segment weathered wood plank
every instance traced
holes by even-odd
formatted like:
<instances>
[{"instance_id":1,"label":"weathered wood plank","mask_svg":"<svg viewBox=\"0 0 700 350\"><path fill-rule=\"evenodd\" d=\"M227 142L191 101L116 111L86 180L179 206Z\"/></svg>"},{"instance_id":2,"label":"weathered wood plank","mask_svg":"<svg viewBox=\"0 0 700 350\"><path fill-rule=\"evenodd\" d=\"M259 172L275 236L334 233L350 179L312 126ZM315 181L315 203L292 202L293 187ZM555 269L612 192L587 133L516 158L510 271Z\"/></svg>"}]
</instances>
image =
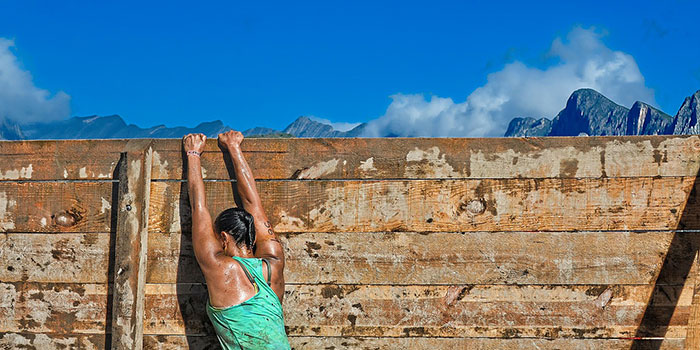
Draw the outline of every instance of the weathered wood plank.
<instances>
[{"instance_id":1,"label":"weathered wood plank","mask_svg":"<svg viewBox=\"0 0 700 350\"><path fill-rule=\"evenodd\" d=\"M107 283L109 258L110 233L94 233L24 234L12 233L0 235L0 282L17 282L21 281L40 282L103 283Z\"/></svg>"},{"instance_id":2,"label":"weathered wood plank","mask_svg":"<svg viewBox=\"0 0 700 350\"><path fill-rule=\"evenodd\" d=\"M431 286L311 285L288 285L284 303L285 321L289 336L337 337L341 336L424 337L485 337L502 338L525 337L548 338L617 338L634 336L651 295L651 304L653 308L674 313L668 328L658 325L644 331L653 336L684 338L694 286L623 286L617 285L555 286L473 285ZM208 293L203 285L148 284L146 290L147 296L145 322L145 334L210 334L212 330L204 310Z\"/></svg>"},{"instance_id":3,"label":"weathered wood plank","mask_svg":"<svg viewBox=\"0 0 700 350\"><path fill-rule=\"evenodd\" d=\"M107 338L104 334L99 335L85 334L54 334L30 333L26 332L18 333L11 333L0 333L0 349L6 350L23 349L62 350L101 350L105 348L108 343Z\"/></svg>"},{"instance_id":4,"label":"weathered wood plank","mask_svg":"<svg viewBox=\"0 0 700 350\"><path fill-rule=\"evenodd\" d=\"M21 332L67 334L77 333L86 334L105 334L109 329L106 310L107 303L109 296L108 286L104 284L52 283L35 283L27 282L9 283L1 282L0 287L0 332Z\"/></svg>"},{"instance_id":5,"label":"weathered wood plank","mask_svg":"<svg viewBox=\"0 0 700 350\"><path fill-rule=\"evenodd\" d=\"M557 350L565 349L570 350L629 350L634 341L625 339L525 339L521 338L509 339L467 338L425 338L411 337L395 338L373 337L299 337L293 336L288 339L293 350L314 350L323 349L346 350L397 350L401 349L422 350L448 349L491 350L515 350L528 349ZM217 337L208 336L147 335L144 338L144 349L157 350L201 349L219 349ZM642 346L638 349L661 350L678 350L683 349L684 343L682 339L666 339L662 340L637 340Z\"/></svg>"},{"instance_id":6,"label":"weathered wood plank","mask_svg":"<svg viewBox=\"0 0 700 350\"><path fill-rule=\"evenodd\" d=\"M686 156L700 151L700 140L696 135L686 136L652 136L630 137L465 139L444 138L378 139L250 139L243 142L243 149L258 179L316 178L339 179L424 178L451 178L572 177L689 176L697 174L698 162L695 158ZM0 141L0 180L109 179L128 140L63 140L59 141ZM154 179L182 179L181 141L177 139L154 140L155 162ZM224 156L212 138L201 161L209 179L229 179L229 174L224 163Z\"/></svg>"},{"instance_id":7,"label":"weathered wood plank","mask_svg":"<svg viewBox=\"0 0 700 350\"><path fill-rule=\"evenodd\" d=\"M526 231L529 226L540 230L587 229L575 224L582 222L593 229L653 229L675 228L685 194L692 181L689 177L669 178L558 180L513 179L509 180L334 182L321 181L301 182L272 182L258 184L278 232L356 230L387 231L394 230L456 231L489 230L489 226L513 226ZM0 230L4 232L102 232L109 231L112 183L22 183L2 182L0 186ZM151 209L154 230L179 230L180 223L189 224L189 213L180 211L179 205L187 200L180 196L180 183L155 183L152 192L154 204ZM217 212L231 204L231 185L227 183L207 183L212 211ZM470 200L485 201L485 213L475 215L468 213ZM67 227L56 225L51 217L62 214L77 223ZM547 220L542 226L532 221ZM341 211L343 216L330 216Z\"/></svg>"},{"instance_id":8,"label":"weathered wood plank","mask_svg":"<svg viewBox=\"0 0 700 350\"><path fill-rule=\"evenodd\" d=\"M667 273L661 281L656 277L667 251L683 262L693 258L685 247L669 247L674 228L700 229L700 206L692 196L689 209L684 207L698 168L699 136L673 137L537 139L283 140L246 140L243 148L259 178L274 180L260 183L267 209L283 239L289 258L287 279L291 284L285 305L292 342L297 348L420 348L508 348L537 347L549 348L631 348L631 340L590 338L635 336L641 313L672 314L669 325L648 323L648 334L670 337L677 348L683 347L691 310L693 283L680 274ZM27 157L27 146L6 152L10 143L0 143L0 230L0 288L0 327L0 347L81 348L80 331L105 333L108 292L79 295L75 285L40 284L29 281L97 283L106 290L109 243L111 212L113 185L88 193L72 184L38 184L32 180L73 179L107 179L115 171L112 156L125 147L84 146L85 153L69 156L68 144L46 142L43 151ZM149 253L149 279L163 278L165 282L201 281L188 240L180 242L180 233L188 230L189 213L177 182L155 184L168 194L153 193L158 213L154 248ZM161 318L147 317L162 338L146 337L144 344L172 344L173 334L209 334L193 347L204 348L213 337L202 308L207 295L201 285L156 285L146 301ZM179 179L182 174L180 140L165 140L154 145L154 178ZM212 139L203 160L208 179L229 179L223 156ZM231 183L207 183L215 214L231 204ZM79 223L69 228L54 225L51 216L60 211ZM638 233L612 232L567 232L579 230L645 231ZM276 181L290 179L341 179L345 181ZM511 337L559 338L555 340L515 339ZM485 213L471 213L483 204Z\"/></svg>"},{"instance_id":9,"label":"weathered wood plank","mask_svg":"<svg viewBox=\"0 0 700 350\"><path fill-rule=\"evenodd\" d=\"M111 334L113 339L111 349L116 350L142 349L143 341L144 295L148 237L148 219L151 177L152 149L150 140L133 140L126 145L127 151L123 154L119 167L119 201L115 245L113 310Z\"/></svg>"},{"instance_id":10,"label":"weathered wood plank","mask_svg":"<svg viewBox=\"0 0 700 350\"><path fill-rule=\"evenodd\" d=\"M9 180L71 180L112 179L115 168L120 158L120 153L129 140L63 140L61 141L0 141L0 181Z\"/></svg>"},{"instance_id":11,"label":"weathered wood plank","mask_svg":"<svg viewBox=\"0 0 700 350\"><path fill-rule=\"evenodd\" d=\"M291 283L307 283L432 284L462 283L467 284L530 284L577 284L646 284L654 282L671 241L673 232L626 233L622 232L522 233L392 233L366 233L360 241L355 233L281 235L287 258L286 280ZM109 257L109 233L62 234L0 234L0 280L7 282L29 281L50 282L106 283ZM167 233L150 233L149 244L147 281L151 283L204 282L193 255L190 237ZM663 284L683 283L684 277L669 275ZM675 259L693 259L689 256L675 256ZM684 249L674 249L684 254Z\"/></svg>"},{"instance_id":12,"label":"weathered wood plank","mask_svg":"<svg viewBox=\"0 0 700 350\"><path fill-rule=\"evenodd\" d=\"M652 286L440 286L339 286L289 285L285 300L286 322L290 336L311 336L332 337L341 336L426 337L492 337L589 338L628 337L634 333L651 291ZM106 332L107 285L82 284L0 283L0 332L20 332L70 334L74 333L99 334ZM146 285L145 333L151 334L212 334L212 330L203 308L207 299L205 287L199 285ZM677 286L656 287L652 300L655 308L663 309L677 305L666 336L670 338L683 338L693 288ZM660 335L664 328L647 330L653 335Z\"/></svg>"},{"instance_id":13,"label":"weathered wood plank","mask_svg":"<svg viewBox=\"0 0 700 350\"><path fill-rule=\"evenodd\" d=\"M348 349L357 350L374 350L407 349L423 350L444 349L495 350L548 349L555 350L598 350L603 349L610 350L615 349L628 350L634 341L622 339L506 339L470 338L414 338L410 337L402 338L369 338L349 337L327 338L305 337L291 337L290 342L294 350L305 350L320 349L331 347L336 350ZM666 350L683 348L683 341L679 339L666 339L655 341L645 340L637 341L642 344L642 349Z\"/></svg>"},{"instance_id":14,"label":"weathered wood plank","mask_svg":"<svg viewBox=\"0 0 700 350\"><path fill-rule=\"evenodd\" d=\"M343 232L414 231L420 232L455 231L559 231L582 230L663 230L676 229L690 191L695 181L695 177L667 177L661 178L571 179L521 179L377 181L303 181L259 182L258 187L267 213L276 232ZM185 183L157 182L151 188L150 231L155 232L178 232L190 230L191 222ZM205 185L208 205L213 216L233 205L232 183L212 182ZM684 224L699 227L698 217L686 219Z\"/></svg>"},{"instance_id":15,"label":"weathered wood plank","mask_svg":"<svg viewBox=\"0 0 700 350\"><path fill-rule=\"evenodd\" d=\"M630 137L465 139L427 138L395 139L250 139L243 142L243 149L258 179L317 178L340 179L423 178L477 178L548 177L689 176L697 174L698 162L695 158L686 156L700 150L699 140L696 136L652 136ZM128 140L64 140L60 141L0 141L0 180L109 179ZM154 140L155 158L154 179L182 179L181 141L177 139L165 140ZM223 154L212 138L208 144L202 163L209 179L229 179L229 174L224 163Z\"/></svg>"},{"instance_id":16,"label":"weathered wood plank","mask_svg":"<svg viewBox=\"0 0 700 350\"><path fill-rule=\"evenodd\" d=\"M563 349L572 350L629 349L633 341L622 339L525 339L521 338L509 339L465 338L414 338L340 337L289 337L290 343L295 350L313 350L329 348L340 350L379 350L402 349L429 350L440 349L509 350L532 349ZM19 348L50 350L81 349L90 350L104 349L106 342L105 335L92 335L76 334L68 335L21 333L0 333L0 348L9 350ZM218 340L213 336L144 335L144 349L155 350L207 349L219 349ZM637 340L641 345L640 349L676 350L683 349L683 339L666 339L662 340Z\"/></svg>"},{"instance_id":17,"label":"weathered wood plank","mask_svg":"<svg viewBox=\"0 0 700 350\"><path fill-rule=\"evenodd\" d=\"M313 337L289 337L292 348L296 350L312 350L328 348L339 350L375 350L408 349L422 350L443 349L505 350L538 349L595 350L604 349L629 349L633 341L621 339L518 339L440 338L397 338L351 337L321 338ZM0 349L12 349L21 348L54 350L77 349L96 350L105 348L105 335L66 335L19 333L0 333ZM145 335L143 348L151 350L170 350L189 349L219 349L218 340L212 336L196 336L188 337L173 335ZM676 350L684 348L683 339L667 339L662 342L654 340L641 340L642 345L640 349Z\"/></svg>"},{"instance_id":18,"label":"weathered wood plank","mask_svg":"<svg viewBox=\"0 0 700 350\"><path fill-rule=\"evenodd\" d=\"M700 277L697 270L690 274L687 284L694 284L694 290L687 329L687 335L685 345L685 349L689 350L692 349L700 349ZM696 256L694 260L695 261L694 266L697 267L699 262L700 256Z\"/></svg>"},{"instance_id":19,"label":"weathered wood plank","mask_svg":"<svg viewBox=\"0 0 700 350\"><path fill-rule=\"evenodd\" d=\"M670 248L678 252L673 260L693 259L693 254L682 247L670 247L674 232L631 233L627 232L585 232L551 233L546 232L440 233L425 234L395 232L391 233L316 233L279 235L285 250L286 262L285 278L288 283L396 284L647 284L655 282L662 263ZM148 283L205 282L193 254L190 236L166 233L150 233L147 279ZM676 284L685 282L685 275L668 274L660 284ZM677 233L681 235L691 235L694 233Z\"/></svg>"},{"instance_id":20,"label":"weathered wood plank","mask_svg":"<svg viewBox=\"0 0 700 350\"><path fill-rule=\"evenodd\" d=\"M26 183L8 182L0 182L0 232L109 232L111 225L111 209L113 192L115 184L107 182L30 182Z\"/></svg>"},{"instance_id":21,"label":"weathered wood plank","mask_svg":"<svg viewBox=\"0 0 700 350\"><path fill-rule=\"evenodd\" d=\"M696 158L687 156L700 150L700 138L693 136L600 137L572 138L497 138L475 139L453 138L367 139L248 139L243 142L243 150L257 178L262 179L321 178L328 179L463 178L540 178L660 176L695 176L700 164ZM156 140L155 147L158 161L155 162L154 179L182 179L182 164L180 140ZM201 158L208 179L229 179L229 174L224 163L224 156L213 138Z\"/></svg>"}]
</instances>

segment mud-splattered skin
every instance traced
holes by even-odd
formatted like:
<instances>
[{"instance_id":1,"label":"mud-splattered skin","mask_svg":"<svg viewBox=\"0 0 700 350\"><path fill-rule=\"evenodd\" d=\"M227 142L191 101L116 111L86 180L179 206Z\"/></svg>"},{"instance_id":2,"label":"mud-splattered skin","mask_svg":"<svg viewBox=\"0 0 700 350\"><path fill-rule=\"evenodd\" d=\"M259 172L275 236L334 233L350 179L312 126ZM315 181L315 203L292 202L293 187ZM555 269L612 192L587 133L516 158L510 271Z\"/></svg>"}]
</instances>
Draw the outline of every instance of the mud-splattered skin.
<instances>
[{"instance_id":1,"label":"mud-splattered skin","mask_svg":"<svg viewBox=\"0 0 700 350\"><path fill-rule=\"evenodd\" d=\"M481 139L258 139L245 141L240 147L258 180L257 186L272 229L279 233L286 255L285 321L291 345L298 350L455 349L631 349L640 328L648 348L678 350L690 347L700 295L697 291L698 266L695 252L685 243L694 238L700 222L697 180L700 146L699 135L673 136ZM0 309L0 349L104 349L114 338L111 317L113 294L114 232L123 226L111 220L120 212L116 166L126 142L117 140L0 142ZM192 219L183 171L182 140L153 140L145 298L144 349L220 348L205 311L209 291L192 249ZM233 205L230 156L210 139L201 160L208 209L214 214ZM71 226L56 225L52 216L63 213L78 220ZM676 267L683 261L691 262L686 273ZM663 265L672 267L660 275Z\"/></svg>"},{"instance_id":2,"label":"mud-splattered skin","mask_svg":"<svg viewBox=\"0 0 700 350\"><path fill-rule=\"evenodd\" d=\"M219 143L229 156L234 168L236 187L244 209L254 218L255 242L237 244L234 238L224 231L216 232L207 207L200 156L204 149L206 137L200 134L191 134L184 137L183 141L188 163L188 189L191 212L193 250L207 284L209 297L206 309L221 345L225 349L255 348L260 349L290 349L285 332L281 302L284 295L284 253L264 212L252 172L246 161L240 148L243 137L240 132L231 131L219 135ZM266 270L260 259L264 259Z\"/></svg>"}]
</instances>

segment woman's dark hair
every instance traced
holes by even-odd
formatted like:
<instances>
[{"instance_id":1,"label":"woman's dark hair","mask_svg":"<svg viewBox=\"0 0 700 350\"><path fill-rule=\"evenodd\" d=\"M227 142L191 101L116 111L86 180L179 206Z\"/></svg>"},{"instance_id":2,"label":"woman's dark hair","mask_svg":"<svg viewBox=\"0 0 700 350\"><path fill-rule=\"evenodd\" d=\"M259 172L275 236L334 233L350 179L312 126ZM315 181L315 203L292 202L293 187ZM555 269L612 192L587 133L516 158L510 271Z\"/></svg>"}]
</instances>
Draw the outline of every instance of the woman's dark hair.
<instances>
[{"instance_id":1,"label":"woman's dark hair","mask_svg":"<svg viewBox=\"0 0 700 350\"><path fill-rule=\"evenodd\" d=\"M230 208L221 212L217 217L214 224L217 234L220 232L225 232L234 238L235 242L239 247L243 245L252 250L254 248L255 236L255 229L253 216L244 210L239 208Z\"/></svg>"}]
</instances>

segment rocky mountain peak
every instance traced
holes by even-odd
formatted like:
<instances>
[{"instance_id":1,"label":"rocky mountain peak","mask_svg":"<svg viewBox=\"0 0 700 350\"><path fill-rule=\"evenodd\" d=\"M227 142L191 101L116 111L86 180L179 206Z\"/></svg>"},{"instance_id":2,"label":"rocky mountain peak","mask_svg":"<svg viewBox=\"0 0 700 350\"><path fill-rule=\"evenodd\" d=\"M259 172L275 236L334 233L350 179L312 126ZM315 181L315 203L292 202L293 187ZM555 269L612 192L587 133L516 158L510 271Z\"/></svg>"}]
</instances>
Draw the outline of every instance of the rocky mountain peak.
<instances>
[{"instance_id":1,"label":"rocky mountain peak","mask_svg":"<svg viewBox=\"0 0 700 350\"><path fill-rule=\"evenodd\" d=\"M574 91L567 100L566 105L553 119L522 117L514 118L508 126L505 136L529 137L531 136L628 135L683 134L700 134L700 124L698 120L700 113L700 89L685 99L677 114L672 117L646 103L637 100L629 110L617 104L595 90L586 88ZM178 138L188 133L194 132L203 133L210 137L231 129L219 120L201 123L194 128L158 126L143 128L126 123L119 115L76 117L58 121L26 124L19 124L6 118L0 120L0 139L16 140L29 139L95 139L118 138ZM280 137L354 137L362 136L367 124L362 124L349 131L335 130L332 125L317 121L307 116L300 116L282 131L269 128L257 127L244 131L245 136ZM390 137L399 135L380 135L386 137Z\"/></svg>"},{"instance_id":2,"label":"rocky mountain peak","mask_svg":"<svg viewBox=\"0 0 700 350\"><path fill-rule=\"evenodd\" d=\"M592 89L580 89L573 92L568 100L565 108L556 116L552 122L552 129L549 136L576 136L583 133L589 135L622 135L626 134L628 109L617 104L598 92Z\"/></svg>"},{"instance_id":3,"label":"rocky mountain peak","mask_svg":"<svg viewBox=\"0 0 700 350\"><path fill-rule=\"evenodd\" d=\"M671 126L674 118L644 102L638 101L633 104L633 105L628 114L627 122L626 135L647 135L668 134L672 132Z\"/></svg>"},{"instance_id":4,"label":"rocky mountain peak","mask_svg":"<svg viewBox=\"0 0 700 350\"><path fill-rule=\"evenodd\" d=\"M282 131L285 133L290 134L296 137L355 137L360 135L366 124L362 124L348 131L340 131L336 130L330 125L313 120L306 116L300 116L286 128Z\"/></svg>"},{"instance_id":5,"label":"rocky mountain peak","mask_svg":"<svg viewBox=\"0 0 700 350\"><path fill-rule=\"evenodd\" d=\"M672 130L673 130L673 134L700 134L700 127L698 124L698 117L700 114L700 89L685 99L678 112L674 118Z\"/></svg>"},{"instance_id":6,"label":"rocky mountain peak","mask_svg":"<svg viewBox=\"0 0 700 350\"><path fill-rule=\"evenodd\" d=\"M341 132L334 130L332 126L315 121L306 116L300 116L293 122L283 130L283 132L299 137L338 137Z\"/></svg>"},{"instance_id":7,"label":"rocky mountain peak","mask_svg":"<svg viewBox=\"0 0 700 350\"><path fill-rule=\"evenodd\" d=\"M592 89L580 89L573 92L567 101L565 108L551 121L551 129L547 132L548 119L544 118L537 120L530 118L514 118L511 122L505 135L522 137L533 136L569 136L588 135L593 136L616 135L653 135L676 134L700 134L700 126L697 119L700 114L700 90L691 96L686 98L677 114L673 117L646 103L639 101L635 102L630 110L615 103L603 95Z\"/></svg>"},{"instance_id":8,"label":"rocky mountain peak","mask_svg":"<svg viewBox=\"0 0 700 350\"><path fill-rule=\"evenodd\" d=\"M505 136L522 137L535 137L548 136L551 131L552 125L552 121L546 118L537 119L529 117L522 118L518 117L512 119L508 126Z\"/></svg>"}]
</instances>

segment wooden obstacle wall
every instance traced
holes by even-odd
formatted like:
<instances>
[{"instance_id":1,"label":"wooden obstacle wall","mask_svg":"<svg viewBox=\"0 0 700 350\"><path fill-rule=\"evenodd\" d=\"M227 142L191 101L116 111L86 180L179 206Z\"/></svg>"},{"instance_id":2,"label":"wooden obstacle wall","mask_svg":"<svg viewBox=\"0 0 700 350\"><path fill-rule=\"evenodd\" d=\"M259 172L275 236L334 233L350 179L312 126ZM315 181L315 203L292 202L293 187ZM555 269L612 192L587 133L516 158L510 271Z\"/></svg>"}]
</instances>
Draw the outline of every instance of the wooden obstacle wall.
<instances>
[{"instance_id":1,"label":"wooden obstacle wall","mask_svg":"<svg viewBox=\"0 0 700 350\"><path fill-rule=\"evenodd\" d=\"M287 330L293 349L699 349L700 301L697 255L700 233L700 202L696 197L700 144L699 136L648 136L504 139L253 139L243 141L244 152L256 176L267 214L282 240L287 257L285 311ZM153 349L218 348L217 342L204 310L207 290L191 249L189 208L183 174L180 140L0 141L0 348L72 349L137 348ZM234 204L230 165L212 139L202 157L208 202L212 215Z\"/></svg>"}]
</instances>

